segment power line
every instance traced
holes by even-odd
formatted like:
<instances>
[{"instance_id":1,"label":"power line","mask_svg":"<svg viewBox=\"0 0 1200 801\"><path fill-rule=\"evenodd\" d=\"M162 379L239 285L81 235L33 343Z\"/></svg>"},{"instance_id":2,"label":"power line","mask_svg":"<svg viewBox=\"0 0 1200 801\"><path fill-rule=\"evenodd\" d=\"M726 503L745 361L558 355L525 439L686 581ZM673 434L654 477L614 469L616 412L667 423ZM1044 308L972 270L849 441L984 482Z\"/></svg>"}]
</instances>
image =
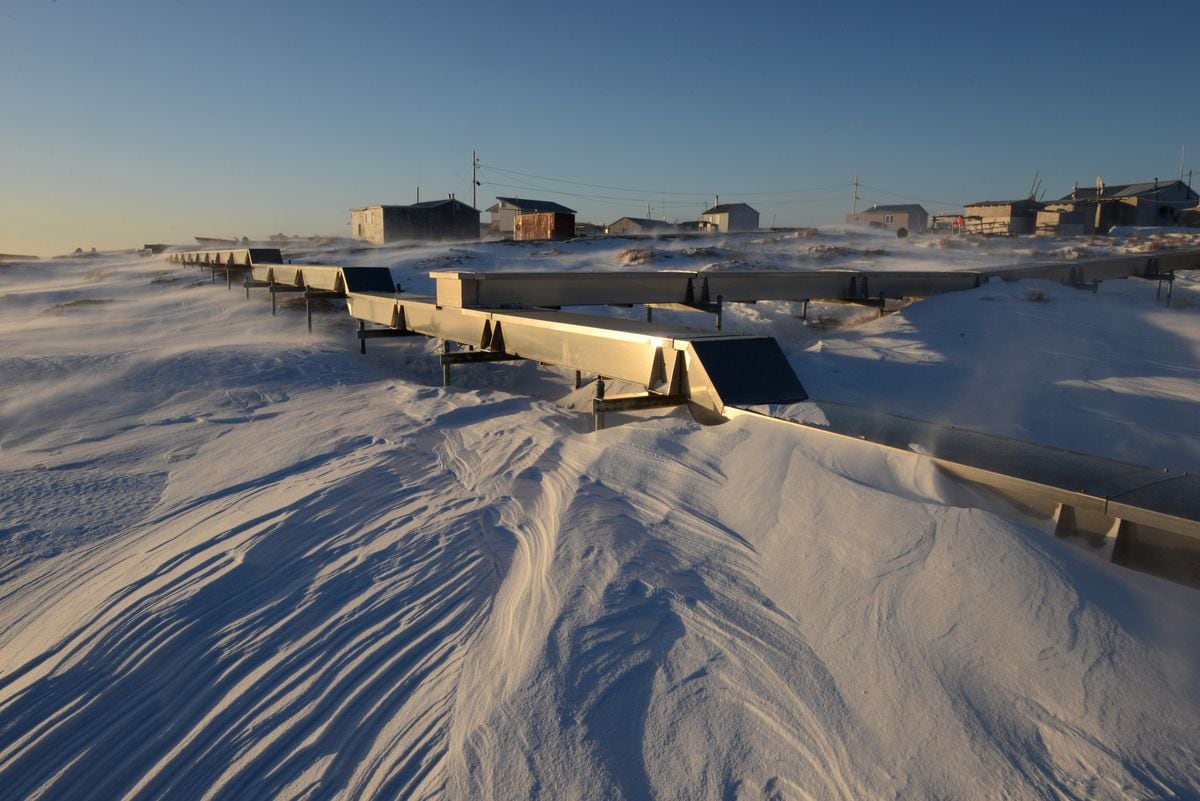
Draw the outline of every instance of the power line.
<instances>
[{"instance_id":1,"label":"power line","mask_svg":"<svg viewBox=\"0 0 1200 801\"><path fill-rule=\"evenodd\" d=\"M579 181L557 178L512 170L488 164L479 165L499 173L538 180L604 190L645 194L659 199L664 195L710 198L714 193L710 192L693 192L669 191L658 189L653 190L597 184ZM763 192L723 192L717 193L746 197L761 197L827 191L848 187L850 183L841 183L827 186L809 187Z\"/></svg>"},{"instance_id":2,"label":"power line","mask_svg":"<svg viewBox=\"0 0 1200 801\"><path fill-rule=\"evenodd\" d=\"M928 203L932 205L937 205L951 207L958 207L962 205L961 203L943 201L907 195L864 183L859 183L860 187L871 189L877 192L888 196L915 201L921 203Z\"/></svg>"}]
</instances>

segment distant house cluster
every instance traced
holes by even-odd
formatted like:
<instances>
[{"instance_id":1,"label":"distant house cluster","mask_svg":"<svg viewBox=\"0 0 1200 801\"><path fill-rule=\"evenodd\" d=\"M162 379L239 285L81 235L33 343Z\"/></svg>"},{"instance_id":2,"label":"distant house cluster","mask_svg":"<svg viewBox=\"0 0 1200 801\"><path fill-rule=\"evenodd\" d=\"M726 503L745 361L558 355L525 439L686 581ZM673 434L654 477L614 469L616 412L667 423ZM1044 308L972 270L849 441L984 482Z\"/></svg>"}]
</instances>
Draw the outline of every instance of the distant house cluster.
<instances>
[{"instance_id":1,"label":"distant house cluster","mask_svg":"<svg viewBox=\"0 0 1200 801\"><path fill-rule=\"evenodd\" d=\"M698 220L675 223L647 218L623 217L605 226L576 222L576 211L556 202L525 198L497 197L497 202L485 211L491 216L487 228L480 230L480 211L452 197L447 199L406 205L375 205L351 209L351 234L353 238L374 244L386 244L404 240L477 239L482 233L522 241L552 241L569 239L579 236L613 235L618 236L655 236L712 232L721 233L753 232L759 229L759 212L745 203L718 204L706 209Z\"/></svg>"},{"instance_id":2,"label":"distant house cluster","mask_svg":"<svg viewBox=\"0 0 1200 801\"><path fill-rule=\"evenodd\" d=\"M919 232L929 229L945 229L987 235L1018 235L1041 234L1065 236L1105 233L1115 226L1147 226L1200 225L1200 196L1184 180L1156 181L1108 186L1098 180L1095 188L1076 188L1068 195L1054 201L1044 201L1031 197L1012 200L988 200L965 204L962 213L930 217L921 205L876 205L864 211L847 214L846 222L902 232Z\"/></svg>"},{"instance_id":3,"label":"distant house cluster","mask_svg":"<svg viewBox=\"0 0 1200 801\"><path fill-rule=\"evenodd\" d=\"M1070 194L1049 202L1032 197L1012 200L988 200L965 204L961 213L932 216L919 203L877 205L847 214L845 222L894 232L899 236L942 229L986 235L1087 235L1106 232L1115 226L1200 225L1200 196L1184 180L1155 181L1107 186L1098 179L1095 188L1074 188ZM352 237L376 245L408 240L475 239L487 235L522 241L557 241L583 236L669 236L703 233L740 233L760 231L760 212L743 202L721 203L717 200L694 220L670 222L649 217L624 216L602 227L576 221L576 211L554 201L500 196L487 211L491 222L481 228L479 210L450 196L446 199L403 205L375 205L351 209Z\"/></svg>"},{"instance_id":4,"label":"distant house cluster","mask_svg":"<svg viewBox=\"0 0 1200 801\"><path fill-rule=\"evenodd\" d=\"M621 236L657 236L693 233L741 233L757 231L759 227L759 212L745 203L717 204L703 211L699 220L673 223L649 218L623 217L605 227L605 234Z\"/></svg>"}]
</instances>

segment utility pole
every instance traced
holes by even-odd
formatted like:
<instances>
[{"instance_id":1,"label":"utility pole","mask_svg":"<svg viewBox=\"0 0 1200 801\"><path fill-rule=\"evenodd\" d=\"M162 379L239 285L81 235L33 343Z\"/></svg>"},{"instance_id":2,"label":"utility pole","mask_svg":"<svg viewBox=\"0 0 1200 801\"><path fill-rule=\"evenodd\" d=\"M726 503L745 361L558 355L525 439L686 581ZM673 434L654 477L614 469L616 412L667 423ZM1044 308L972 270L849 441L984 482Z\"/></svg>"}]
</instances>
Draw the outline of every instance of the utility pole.
<instances>
[{"instance_id":1,"label":"utility pole","mask_svg":"<svg viewBox=\"0 0 1200 801\"><path fill-rule=\"evenodd\" d=\"M476 171L478 162L475 150L473 148L472 153L472 208L478 208L477 199L477 188L478 184L476 176Z\"/></svg>"},{"instance_id":2,"label":"utility pole","mask_svg":"<svg viewBox=\"0 0 1200 801\"><path fill-rule=\"evenodd\" d=\"M1181 155L1180 166L1179 179L1182 183L1184 176L1184 165L1185 145L1181 145Z\"/></svg>"},{"instance_id":3,"label":"utility pole","mask_svg":"<svg viewBox=\"0 0 1200 801\"><path fill-rule=\"evenodd\" d=\"M857 201L859 198L858 194L859 178L859 174L856 174L854 181L854 185L852 201L852 214L856 213L857 207Z\"/></svg>"}]
</instances>

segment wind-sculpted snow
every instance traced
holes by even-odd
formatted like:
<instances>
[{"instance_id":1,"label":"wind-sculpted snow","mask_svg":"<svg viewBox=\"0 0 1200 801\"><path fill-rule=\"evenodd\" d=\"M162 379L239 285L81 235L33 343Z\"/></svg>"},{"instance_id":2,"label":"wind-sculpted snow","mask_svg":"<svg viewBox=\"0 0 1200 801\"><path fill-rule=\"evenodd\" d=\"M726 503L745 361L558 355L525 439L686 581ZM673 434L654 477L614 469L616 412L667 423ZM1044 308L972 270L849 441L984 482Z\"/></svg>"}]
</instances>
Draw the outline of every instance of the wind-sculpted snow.
<instances>
[{"instance_id":1,"label":"wind-sculpted snow","mask_svg":"<svg viewBox=\"0 0 1200 801\"><path fill-rule=\"evenodd\" d=\"M358 356L340 318L321 318L309 341L295 312L275 318L233 292L163 283L146 290L142 263L114 263L106 292L130 301L4 327L0 376L29 391L0 398L0 570L0 798L476 798L1200 798L1200 612L1194 591L1109 566L1050 537L1045 527L983 492L952 483L918 455L804 444L785 426L744 418L708 429L681 415L657 415L591 434L579 412L517 390L570 379L501 365L460 372L465 389L433 388L426 343L406 342ZM511 392L484 388L498 369Z\"/></svg>"}]
</instances>

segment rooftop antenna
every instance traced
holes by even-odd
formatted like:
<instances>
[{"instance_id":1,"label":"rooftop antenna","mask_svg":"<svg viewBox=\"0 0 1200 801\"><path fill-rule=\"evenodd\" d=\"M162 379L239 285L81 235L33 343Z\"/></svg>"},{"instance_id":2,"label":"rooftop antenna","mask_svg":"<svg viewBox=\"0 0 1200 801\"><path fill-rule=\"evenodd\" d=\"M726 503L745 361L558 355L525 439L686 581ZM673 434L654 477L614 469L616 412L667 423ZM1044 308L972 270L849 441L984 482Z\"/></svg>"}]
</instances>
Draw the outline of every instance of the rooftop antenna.
<instances>
[{"instance_id":1,"label":"rooftop antenna","mask_svg":"<svg viewBox=\"0 0 1200 801\"><path fill-rule=\"evenodd\" d=\"M419 184L416 188L416 203L420 204L420 189Z\"/></svg>"},{"instance_id":2,"label":"rooftop antenna","mask_svg":"<svg viewBox=\"0 0 1200 801\"><path fill-rule=\"evenodd\" d=\"M1040 171L1035 171L1035 175L1031 186L1031 190L1028 197L1032 200L1035 199L1039 188L1039 179Z\"/></svg>"},{"instance_id":3,"label":"rooftop antenna","mask_svg":"<svg viewBox=\"0 0 1200 801\"><path fill-rule=\"evenodd\" d=\"M1182 183L1184 176L1184 165L1185 145L1181 145L1181 155L1180 164L1179 179Z\"/></svg>"}]
</instances>

